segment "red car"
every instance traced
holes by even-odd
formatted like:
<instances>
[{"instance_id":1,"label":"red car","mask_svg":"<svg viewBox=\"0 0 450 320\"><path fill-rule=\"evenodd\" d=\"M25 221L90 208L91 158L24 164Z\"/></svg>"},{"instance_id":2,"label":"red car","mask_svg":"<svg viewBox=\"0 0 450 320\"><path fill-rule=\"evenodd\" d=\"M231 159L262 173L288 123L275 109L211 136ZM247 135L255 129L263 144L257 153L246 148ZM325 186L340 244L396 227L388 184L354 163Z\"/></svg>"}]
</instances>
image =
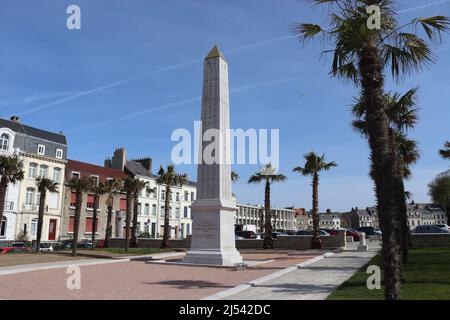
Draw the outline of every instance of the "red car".
<instances>
[{"instance_id":1,"label":"red car","mask_svg":"<svg viewBox=\"0 0 450 320\"><path fill-rule=\"evenodd\" d=\"M346 232L346 236L351 237L349 236L353 237L354 242L355 241L359 241L360 240L360 236L359 232L356 231L352 229L347 229Z\"/></svg>"}]
</instances>

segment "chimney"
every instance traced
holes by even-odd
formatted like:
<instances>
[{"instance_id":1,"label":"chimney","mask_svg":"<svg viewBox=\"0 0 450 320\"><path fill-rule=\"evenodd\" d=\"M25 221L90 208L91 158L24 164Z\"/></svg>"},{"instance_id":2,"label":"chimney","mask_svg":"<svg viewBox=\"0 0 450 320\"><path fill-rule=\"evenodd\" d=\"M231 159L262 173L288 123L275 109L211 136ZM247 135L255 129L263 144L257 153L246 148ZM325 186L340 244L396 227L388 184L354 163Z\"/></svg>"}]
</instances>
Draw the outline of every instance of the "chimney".
<instances>
[{"instance_id":1,"label":"chimney","mask_svg":"<svg viewBox=\"0 0 450 320\"><path fill-rule=\"evenodd\" d=\"M330 214L331 213L331 209L327 209L326 212L326 213Z\"/></svg>"},{"instance_id":2,"label":"chimney","mask_svg":"<svg viewBox=\"0 0 450 320\"><path fill-rule=\"evenodd\" d=\"M146 158L131 160L134 162L140 163L149 173L151 173L152 167L152 159L150 157L146 157Z\"/></svg>"},{"instance_id":3,"label":"chimney","mask_svg":"<svg viewBox=\"0 0 450 320\"><path fill-rule=\"evenodd\" d=\"M20 118L18 116L14 115L10 117L10 119L11 121L16 123L20 123Z\"/></svg>"},{"instance_id":4,"label":"chimney","mask_svg":"<svg viewBox=\"0 0 450 320\"><path fill-rule=\"evenodd\" d=\"M111 167L119 170L124 171L125 166L127 161L127 154L125 149L123 148L119 148L114 151L114 154L111 161Z\"/></svg>"}]
</instances>

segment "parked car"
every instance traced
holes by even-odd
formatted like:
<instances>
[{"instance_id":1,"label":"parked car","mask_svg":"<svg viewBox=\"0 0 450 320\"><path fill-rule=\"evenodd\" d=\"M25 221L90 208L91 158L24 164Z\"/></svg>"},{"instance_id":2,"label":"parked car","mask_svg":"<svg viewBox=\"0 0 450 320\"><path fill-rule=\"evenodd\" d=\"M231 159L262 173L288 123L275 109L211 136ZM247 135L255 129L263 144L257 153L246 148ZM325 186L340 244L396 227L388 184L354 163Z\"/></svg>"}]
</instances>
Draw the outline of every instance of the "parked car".
<instances>
[{"instance_id":1,"label":"parked car","mask_svg":"<svg viewBox=\"0 0 450 320\"><path fill-rule=\"evenodd\" d=\"M55 246L54 250L60 250L71 249L73 246L73 240L71 239L67 240L65 240L61 242L60 242ZM77 248L81 248L82 249L87 248L91 248L92 246L92 241L86 240L82 240L77 243Z\"/></svg>"},{"instance_id":2,"label":"parked car","mask_svg":"<svg viewBox=\"0 0 450 320\"><path fill-rule=\"evenodd\" d=\"M283 232L287 235L296 235L296 231L294 230L287 230Z\"/></svg>"},{"instance_id":3,"label":"parked car","mask_svg":"<svg viewBox=\"0 0 450 320\"><path fill-rule=\"evenodd\" d=\"M353 237L353 241L359 241L360 239L360 233L357 231L353 229L347 229L346 232L346 236L349 237Z\"/></svg>"},{"instance_id":4,"label":"parked car","mask_svg":"<svg viewBox=\"0 0 450 320\"><path fill-rule=\"evenodd\" d=\"M450 233L450 230L441 228L435 225L425 225L421 226L417 226L414 230L413 233Z\"/></svg>"},{"instance_id":5,"label":"parked car","mask_svg":"<svg viewBox=\"0 0 450 320\"><path fill-rule=\"evenodd\" d=\"M41 243L40 246L39 251L44 252L52 252L54 251L53 248L52 244L47 242L43 242L45 243Z\"/></svg>"},{"instance_id":6,"label":"parked car","mask_svg":"<svg viewBox=\"0 0 450 320\"><path fill-rule=\"evenodd\" d=\"M255 232L251 231L237 231L236 230L235 235L242 237L246 239L256 239L257 237Z\"/></svg>"},{"instance_id":7,"label":"parked car","mask_svg":"<svg viewBox=\"0 0 450 320\"><path fill-rule=\"evenodd\" d=\"M313 231L311 230L300 230L298 231L297 231L296 235L311 236L313 235ZM329 236L331 235L327 232L323 230L319 230L320 237L321 236Z\"/></svg>"},{"instance_id":8,"label":"parked car","mask_svg":"<svg viewBox=\"0 0 450 320\"><path fill-rule=\"evenodd\" d=\"M368 226L364 227L360 227L354 229L360 233L363 232L367 235L365 236L381 236L382 234L382 232L378 229L374 227Z\"/></svg>"},{"instance_id":9,"label":"parked car","mask_svg":"<svg viewBox=\"0 0 450 320\"><path fill-rule=\"evenodd\" d=\"M446 230L450 230L450 226L449 226L446 224L438 224L434 225L442 229Z\"/></svg>"},{"instance_id":10,"label":"parked car","mask_svg":"<svg viewBox=\"0 0 450 320\"><path fill-rule=\"evenodd\" d=\"M15 249L16 249L17 252L23 252L27 251L27 247L25 243L23 242L15 242L11 244L11 247Z\"/></svg>"},{"instance_id":11,"label":"parked car","mask_svg":"<svg viewBox=\"0 0 450 320\"><path fill-rule=\"evenodd\" d=\"M286 234L285 233L276 231L277 232L272 232L272 238L275 239L279 237L286 236L288 235Z\"/></svg>"},{"instance_id":12,"label":"parked car","mask_svg":"<svg viewBox=\"0 0 450 320\"><path fill-rule=\"evenodd\" d=\"M245 238L237 235L235 233L235 240L245 240Z\"/></svg>"}]
</instances>

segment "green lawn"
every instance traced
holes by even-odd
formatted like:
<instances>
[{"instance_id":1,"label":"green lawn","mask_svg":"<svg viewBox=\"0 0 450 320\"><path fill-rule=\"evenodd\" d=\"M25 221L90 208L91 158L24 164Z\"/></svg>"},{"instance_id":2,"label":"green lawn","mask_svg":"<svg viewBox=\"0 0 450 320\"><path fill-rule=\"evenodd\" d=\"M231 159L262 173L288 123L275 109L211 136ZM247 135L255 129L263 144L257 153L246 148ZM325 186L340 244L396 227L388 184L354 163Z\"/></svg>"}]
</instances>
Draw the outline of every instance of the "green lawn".
<instances>
[{"instance_id":1,"label":"green lawn","mask_svg":"<svg viewBox=\"0 0 450 320\"><path fill-rule=\"evenodd\" d=\"M167 252L175 251L177 250L171 249L147 248L129 248L127 253L124 248L99 248L94 251L99 251L111 253L115 254L134 255L138 255L153 254Z\"/></svg>"},{"instance_id":2,"label":"green lawn","mask_svg":"<svg viewBox=\"0 0 450 320\"><path fill-rule=\"evenodd\" d=\"M424 249L414 249L410 251L409 262L404 267L404 281L401 288L401 298L404 300L450 300L450 248L426 248ZM369 275L366 272L368 265L377 265L381 266L381 258L378 254L366 266L362 268L347 281L338 288L339 289L327 298L330 300L379 300L383 299L384 290L383 285L381 290L368 290L366 286L366 281Z\"/></svg>"}]
</instances>

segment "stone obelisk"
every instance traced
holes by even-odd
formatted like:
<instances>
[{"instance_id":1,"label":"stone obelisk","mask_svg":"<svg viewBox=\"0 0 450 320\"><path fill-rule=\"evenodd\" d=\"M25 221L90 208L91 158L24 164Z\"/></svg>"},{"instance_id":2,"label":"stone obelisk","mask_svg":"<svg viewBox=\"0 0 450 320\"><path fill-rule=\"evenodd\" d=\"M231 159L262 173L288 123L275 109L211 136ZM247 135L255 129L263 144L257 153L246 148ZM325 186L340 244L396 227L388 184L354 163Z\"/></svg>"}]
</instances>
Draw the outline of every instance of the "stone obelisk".
<instances>
[{"instance_id":1,"label":"stone obelisk","mask_svg":"<svg viewBox=\"0 0 450 320\"><path fill-rule=\"evenodd\" d=\"M215 46L204 60L203 94L201 116L202 126L201 135L203 139L200 143L198 171L197 176L197 198L192 205L193 229L191 247L184 260L185 263L203 264L229 266L242 262L242 258L235 246L235 236L234 229L236 205L231 189L230 141L229 130L230 126L229 105L228 65L221 51ZM209 132L216 138L204 141ZM215 150L211 152L211 141L214 141ZM215 160L208 159L208 155L213 156Z\"/></svg>"}]
</instances>

